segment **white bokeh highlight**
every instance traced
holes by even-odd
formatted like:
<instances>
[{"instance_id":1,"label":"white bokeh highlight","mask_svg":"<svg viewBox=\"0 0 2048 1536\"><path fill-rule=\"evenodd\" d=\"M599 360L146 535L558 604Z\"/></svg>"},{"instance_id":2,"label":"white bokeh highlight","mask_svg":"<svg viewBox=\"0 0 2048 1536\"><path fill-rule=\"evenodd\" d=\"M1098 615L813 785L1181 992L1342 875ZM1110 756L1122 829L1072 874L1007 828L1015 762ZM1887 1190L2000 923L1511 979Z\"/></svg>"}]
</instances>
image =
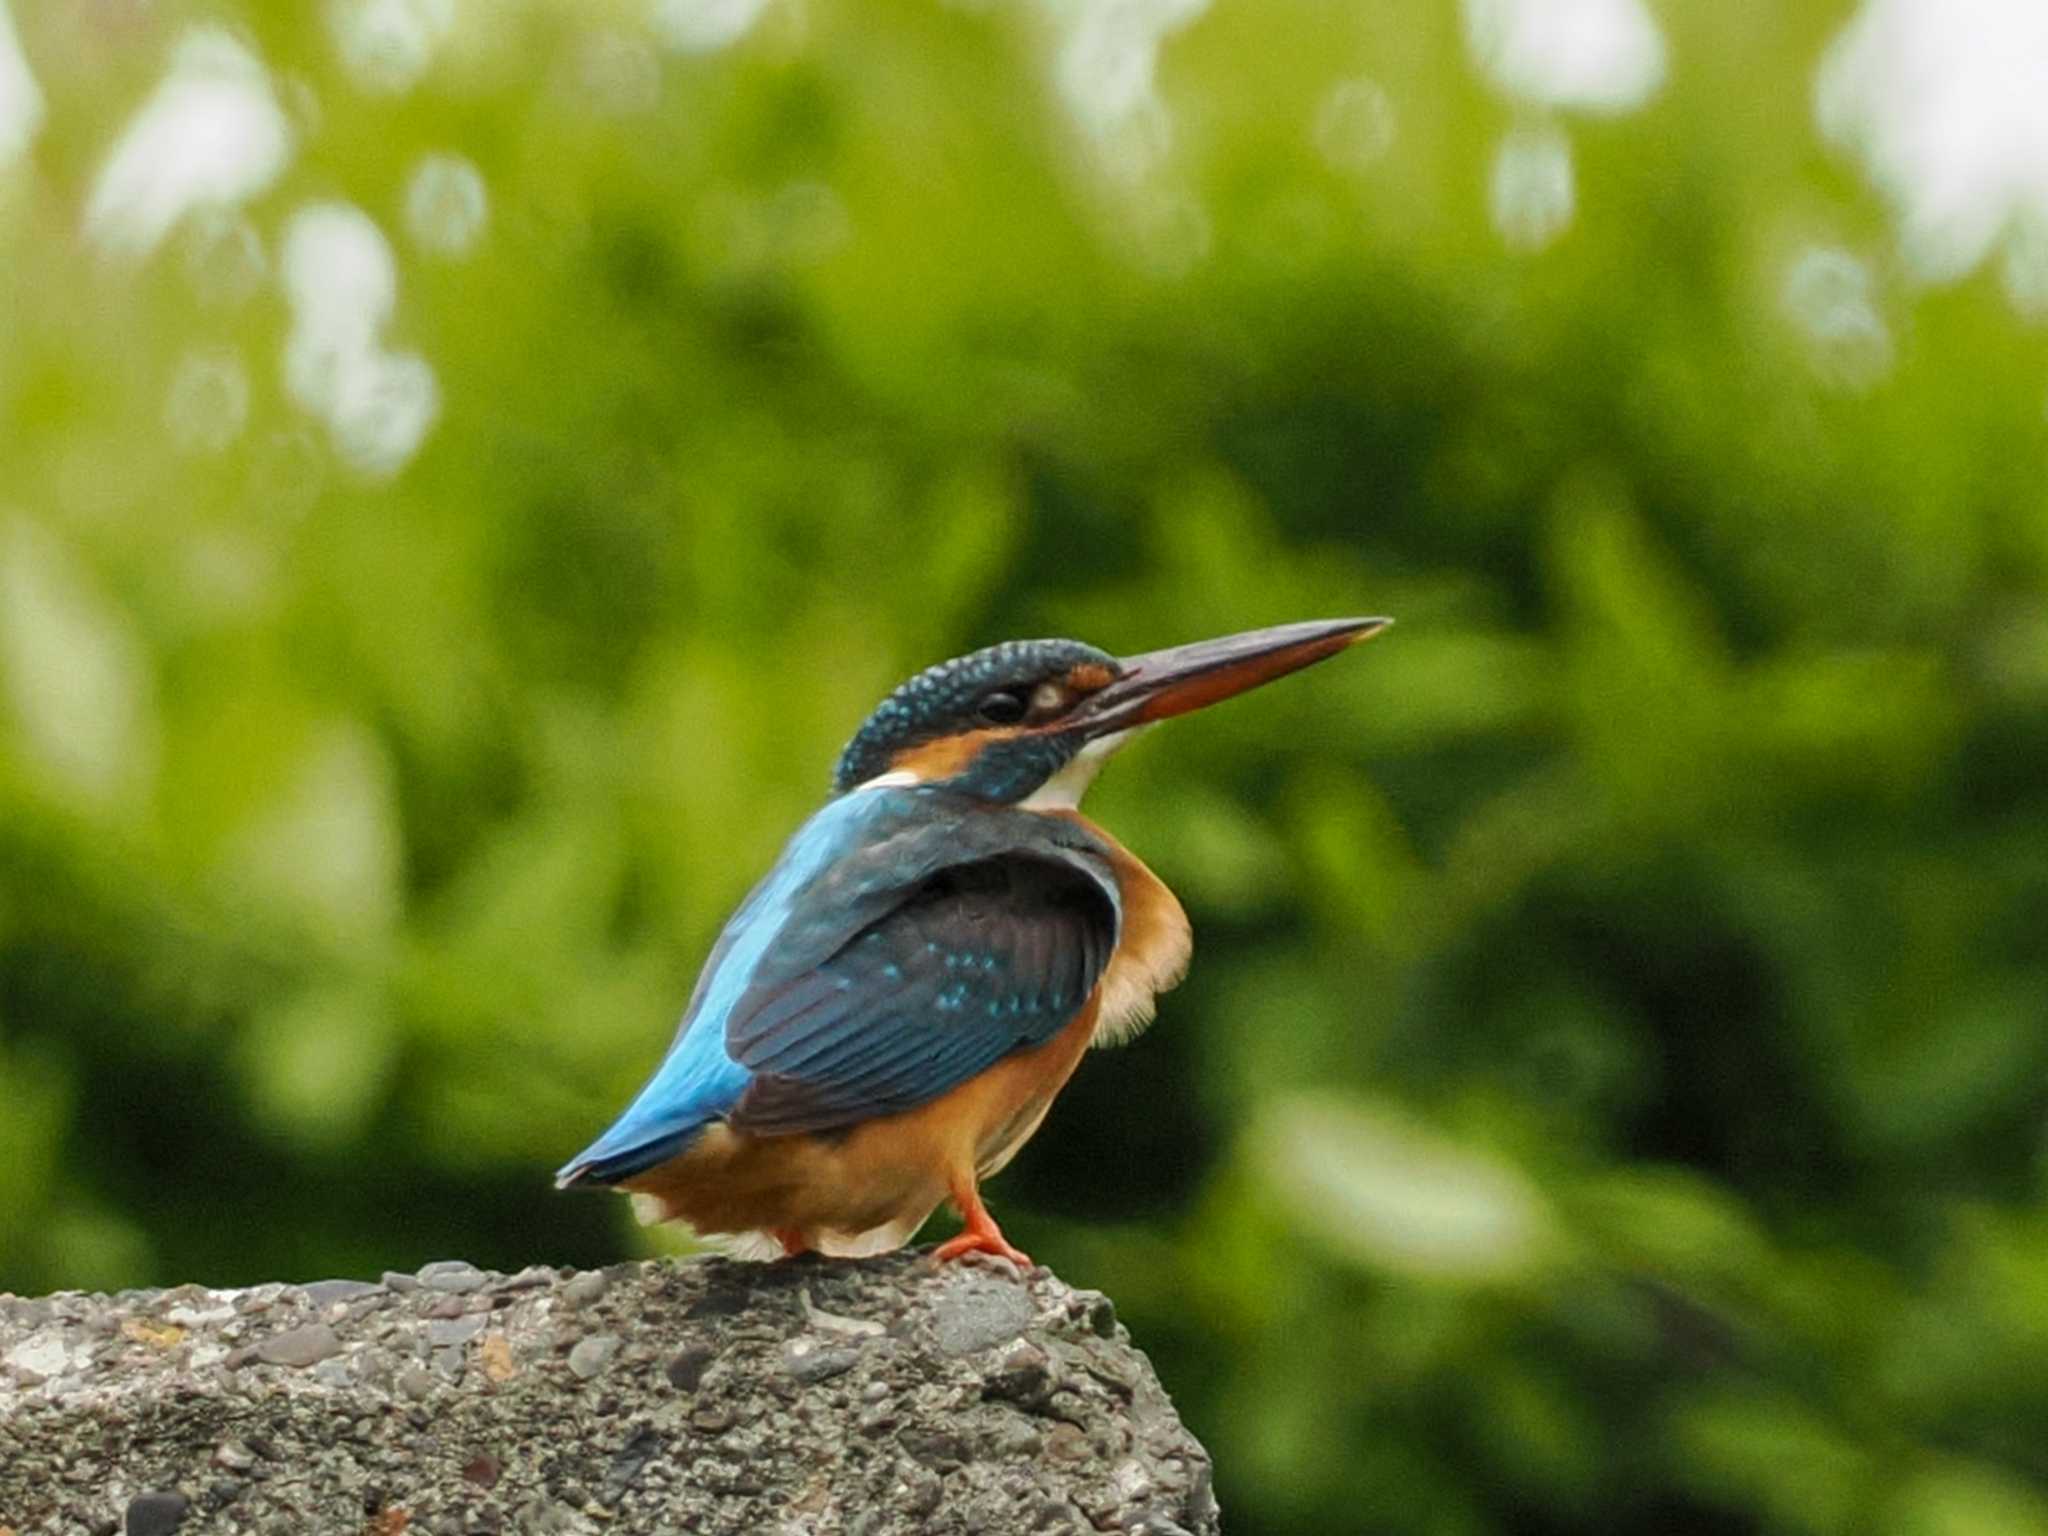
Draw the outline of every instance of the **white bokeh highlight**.
<instances>
[{"instance_id":1,"label":"white bokeh highlight","mask_svg":"<svg viewBox=\"0 0 2048 1536\"><path fill-rule=\"evenodd\" d=\"M1475 64L1501 92L1528 105L1602 113L1624 113L1644 105L1666 78L1667 58L1663 37L1641 0L1464 0L1463 13L1467 45Z\"/></svg>"},{"instance_id":2,"label":"white bokeh highlight","mask_svg":"<svg viewBox=\"0 0 2048 1536\"><path fill-rule=\"evenodd\" d=\"M1897 215L1901 251L1910 274L1923 282L1952 282L1997 255L2008 295L2024 314L2048 313L2048 5L2035 0L1868 0L1829 46L1815 78L1815 113L1824 135L1856 156Z\"/></svg>"},{"instance_id":3,"label":"white bokeh highlight","mask_svg":"<svg viewBox=\"0 0 2048 1536\"><path fill-rule=\"evenodd\" d=\"M176 45L167 75L126 126L93 184L84 219L86 237L106 254L138 260L155 250L181 218L197 208L237 206L268 188L285 168L293 151L289 127L267 71L258 57L226 30L208 26L189 30Z\"/></svg>"},{"instance_id":4,"label":"white bokeh highlight","mask_svg":"<svg viewBox=\"0 0 2048 1536\"><path fill-rule=\"evenodd\" d=\"M1551 245L1569 227L1577 201L1572 145L1554 115L1571 111L1612 115L1640 109L1660 90L1669 68L1664 38L1642 0L1462 0L1465 39L1472 61L1489 82L1522 110L1522 121L1503 136L1490 171L1488 203L1492 222L1510 248L1531 253Z\"/></svg>"},{"instance_id":5,"label":"white bokeh highlight","mask_svg":"<svg viewBox=\"0 0 2048 1536\"><path fill-rule=\"evenodd\" d=\"M386 352L381 336L397 302L397 267L390 243L370 218L351 204L331 202L308 205L294 214L284 239L279 269L294 322L284 350L284 383L295 401L325 422L332 444L343 461L370 478L386 478L401 469L418 450L439 414L439 389L431 367L416 354Z\"/></svg>"},{"instance_id":6,"label":"white bokeh highlight","mask_svg":"<svg viewBox=\"0 0 2048 1536\"><path fill-rule=\"evenodd\" d=\"M330 0L326 13L328 29L342 65L358 87L379 94L403 94L422 78L452 31L455 23L454 0Z\"/></svg>"},{"instance_id":7,"label":"white bokeh highlight","mask_svg":"<svg viewBox=\"0 0 2048 1536\"><path fill-rule=\"evenodd\" d=\"M1787 267L1781 294L1781 306L1807 346L1812 366L1825 383L1854 394L1869 390L1890 371L1895 354L1890 329L1877 307L1874 278L1868 265L1852 253L1836 246L1814 244L1802 247Z\"/></svg>"},{"instance_id":8,"label":"white bokeh highlight","mask_svg":"<svg viewBox=\"0 0 2048 1536\"><path fill-rule=\"evenodd\" d=\"M654 0L649 17L656 34L667 47L683 53L711 53L732 45L752 29L768 8L768 0Z\"/></svg>"},{"instance_id":9,"label":"white bokeh highlight","mask_svg":"<svg viewBox=\"0 0 2048 1536\"><path fill-rule=\"evenodd\" d=\"M1166 37L1190 24L1208 8L1208 0L1043 0L1059 34L1053 73L1058 93L1070 116L1091 142L1103 168L1124 180L1138 180L1153 171L1165 158L1172 145L1172 116L1156 86L1158 55Z\"/></svg>"},{"instance_id":10,"label":"white bokeh highlight","mask_svg":"<svg viewBox=\"0 0 2048 1536\"><path fill-rule=\"evenodd\" d=\"M1388 1101L1301 1092L1265 1109L1249 1134L1254 1164L1275 1201L1303 1231L1366 1268L1439 1283L1482 1284L1515 1281L1554 1262L1564 1244L1556 1214L1539 1188L1519 1168L1435 1129Z\"/></svg>"},{"instance_id":11,"label":"white bokeh highlight","mask_svg":"<svg viewBox=\"0 0 2048 1536\"><path fill-rule=\"evenodd\" d=\"M488 216L488 194L482 175L471 161L448 153L424 156L408 179L404 199L404 218L407 231L417 249L434 256L452 260L467 255L481 238Z\"/></svg>"}]
</instances>

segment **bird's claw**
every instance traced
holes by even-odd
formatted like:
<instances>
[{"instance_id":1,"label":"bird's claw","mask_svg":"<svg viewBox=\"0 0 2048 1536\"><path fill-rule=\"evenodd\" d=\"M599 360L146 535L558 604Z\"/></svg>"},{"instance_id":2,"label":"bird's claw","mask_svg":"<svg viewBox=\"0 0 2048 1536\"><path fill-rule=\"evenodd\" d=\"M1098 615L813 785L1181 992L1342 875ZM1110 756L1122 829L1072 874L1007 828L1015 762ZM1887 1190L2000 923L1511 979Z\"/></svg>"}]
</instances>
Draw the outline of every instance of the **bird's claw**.
<instances>
[{"instance_id":1,"label":"bird's claw","mask_svg":"<svg viewBox=\"0 0 2048 1536\"><path fill-rule=\"evenodd\" d=\"M974 1256L1005 1262L1014 1268L1020 1278L1035 1266L1029 1256L1003 1238L999 1232L976 1231L971 1229L960 1233L934 1250L932 1256L934 1263L944 1263L964 1260Z\"/></svg>"}]
</instances>

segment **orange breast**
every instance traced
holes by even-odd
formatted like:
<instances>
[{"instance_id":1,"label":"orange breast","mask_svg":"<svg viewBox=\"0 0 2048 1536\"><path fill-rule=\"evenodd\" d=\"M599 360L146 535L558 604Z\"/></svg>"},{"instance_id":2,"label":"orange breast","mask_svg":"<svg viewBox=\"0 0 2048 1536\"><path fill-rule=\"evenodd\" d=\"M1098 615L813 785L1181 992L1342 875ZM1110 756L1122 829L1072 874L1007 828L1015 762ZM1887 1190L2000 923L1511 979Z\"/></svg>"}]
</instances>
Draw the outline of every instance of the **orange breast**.
<instances>
[{"instance_id":1,"label":"orange breast","mask_svg":"<svg viewBox=\"0 0 2048 1536\"><path fill-rule=\"evenodd\" d=\"M798 1228L825 1252L843 1251L878 1229L901 1230L894 1243L905 1242L959 1179L988 1177L1004 1166L1035 1130L1094 1037L1099 989L1087 1007L1050 1042L1006 1056L984 1072L916 1109L863 1121L844 1133L754 1137L721 1124L710 1127L681 1155L625 1182L627 1187L659 1202L659 1219L683 1219L703 1235Z\"/></svg>"},{"instance_id":2,"label":"orange breast","mask_svg":"<svg viewBox=\"0 0 2048 1536\"><path fill-rule=\"evenodd\" d=\"M1154 1015L1157 995L1176 986L1185 974L1192 952L1192 930L1184 910L1172 892L1146 865L1105 830L1078 811L1062 809L1046 813L1065 817L1084 827L1106 846L1118 883L1122 915L1117 947L1098 987L1100 1009L1092 1043L1107 1045L1121 1044L1143 1031Z\"/></svg>"}]
</instances>

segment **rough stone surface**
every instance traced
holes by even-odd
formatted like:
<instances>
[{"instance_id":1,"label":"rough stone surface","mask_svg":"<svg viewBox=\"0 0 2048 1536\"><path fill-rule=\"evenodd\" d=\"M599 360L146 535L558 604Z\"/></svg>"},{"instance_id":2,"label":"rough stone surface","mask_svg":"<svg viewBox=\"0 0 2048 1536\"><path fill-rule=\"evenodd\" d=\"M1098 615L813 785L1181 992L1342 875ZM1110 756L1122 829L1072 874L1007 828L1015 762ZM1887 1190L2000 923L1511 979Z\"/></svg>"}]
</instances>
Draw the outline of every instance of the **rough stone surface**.
<instances>
[{"instance_id":1,"label":"rough stone surface","mask_svg":"<svg viewBox=\"0 0 2048 1536\"><path fill-rule=\"evenodd\" d=\"M97 1536L116 1531L572 1536L621 1531L896 1536L900 1533L1215 1533L1209 1464L1102 1296L1073 1290L1041 1269L1021 1278L1005 1266L933 1266L918 1254L855 1262L648 1262L580 1275L535 1268L507 1278L450 1262L372 1284L330 1281L222 1292L192 1286L103 1297L0 1298L0 1528L26 1536Z\"/></svg>"}]
</instances>

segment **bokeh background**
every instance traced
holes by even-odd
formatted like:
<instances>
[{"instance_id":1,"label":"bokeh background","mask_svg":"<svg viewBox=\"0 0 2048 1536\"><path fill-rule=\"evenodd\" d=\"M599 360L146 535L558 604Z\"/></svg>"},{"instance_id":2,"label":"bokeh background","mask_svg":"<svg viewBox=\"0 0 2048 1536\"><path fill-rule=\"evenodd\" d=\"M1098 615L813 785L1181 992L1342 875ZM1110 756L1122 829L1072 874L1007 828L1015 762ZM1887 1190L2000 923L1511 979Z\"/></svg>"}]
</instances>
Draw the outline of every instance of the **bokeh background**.
<instances>
[{"instance_id":1,"label":"bokeh background","mask_svg":"<svg viewBox=\"0 0 2048 1536\"><path fill-rule=\"evenodd\" d=\"M1342 662L1154 734L1107 773L1089 805L1185 896L1198 963L1138 1045L1091 1061L992 1199L1013 1237L1075 1282L1107 1289L1208 1445L1233 1532L2030 1535L2048 1524L2048 259L2048 12L2030 0L1743 4L1631 0L680 0L491 4L477 0L20 0L0 9L0 1289L370 1275L440 1257L591 1264L677 1245L548 1182L652 1066L721 920L824 790L838 744L901 675L1000 637L1071 633L1125 651L1303 616L1389 611L1400 627Z\"/></svg>"}]
</instances>

